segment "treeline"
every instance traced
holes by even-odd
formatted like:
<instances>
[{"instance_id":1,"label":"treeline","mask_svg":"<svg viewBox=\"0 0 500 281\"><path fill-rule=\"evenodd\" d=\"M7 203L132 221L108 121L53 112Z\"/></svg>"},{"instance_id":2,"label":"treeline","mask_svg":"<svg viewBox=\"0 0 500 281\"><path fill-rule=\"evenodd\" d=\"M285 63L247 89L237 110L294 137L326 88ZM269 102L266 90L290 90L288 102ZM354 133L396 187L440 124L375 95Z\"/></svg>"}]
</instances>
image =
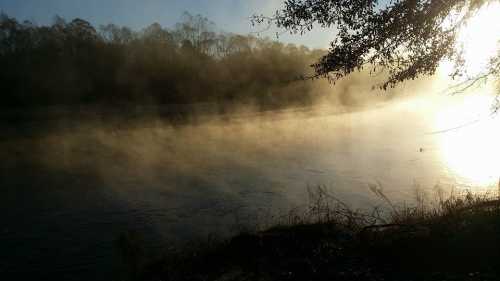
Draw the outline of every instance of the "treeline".
<instances>
[{"instance_id":1,"label":"treeline","mask_svg":"<svg viewBox=\"0 0 500 281\"><path fill-rule=\"evenodd\" d=\"M139 31L112 24L96 27L81 19L75 19L69 22L57 16L51 26L40 26L28 21L20 22L4 14L0 16L0 98L2 106L19 107L58 105L117 104L182 104L212 102L227 102L250 103L266 108L310 103L319 92L313 82L296 81L295 79L311 71L309 65L321 56L322 51L309 49L302 46L288 45L267 39L217 32L215 26L206 18L185 13L182 21L170 29L155 23Z\"/></svg>"}]
</instances>

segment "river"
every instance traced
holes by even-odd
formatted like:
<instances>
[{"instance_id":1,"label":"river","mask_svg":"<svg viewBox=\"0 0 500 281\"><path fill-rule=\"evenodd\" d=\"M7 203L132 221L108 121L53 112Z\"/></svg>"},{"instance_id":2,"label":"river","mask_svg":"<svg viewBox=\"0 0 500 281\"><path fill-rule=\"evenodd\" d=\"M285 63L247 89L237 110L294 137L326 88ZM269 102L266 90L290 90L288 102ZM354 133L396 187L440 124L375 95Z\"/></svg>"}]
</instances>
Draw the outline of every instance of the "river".
<instances>
[{"instance_id":1,"label":"river","mask_svg":"<svg viewBox=\"0 0 500 281\"><path fill-rule=\"evenodd\" d=\"M461 171L443 151L450 133L435 133L437 124L447 126L435 121L440 112L430 110L432 102L399 101L350 113L326 109L290 111L238 116L189 124L172 126L158 120L116 127L90 122L33 135L3 133L0 144L2 161L0 175L2 218L0 228L0 276L13 276L19 280L29 276L40 279L83 280L114 280L122 271L116 239L124 233L136 233L146 248L158 253L170 247L196 239L205 239L212 234L226 236L245 228L273 223L274 214L283 214L294 207L307 204L307 187L323 185L339 198L355 208L368 208L385 204L369 190L369 184L380 184L385 195L394 203L413 202L417 185L431 195L437 184L448 192L451 187L464 188L495 183L495 174L488 174L489 182L476 182Z\"/></svg>"}]
</instances>

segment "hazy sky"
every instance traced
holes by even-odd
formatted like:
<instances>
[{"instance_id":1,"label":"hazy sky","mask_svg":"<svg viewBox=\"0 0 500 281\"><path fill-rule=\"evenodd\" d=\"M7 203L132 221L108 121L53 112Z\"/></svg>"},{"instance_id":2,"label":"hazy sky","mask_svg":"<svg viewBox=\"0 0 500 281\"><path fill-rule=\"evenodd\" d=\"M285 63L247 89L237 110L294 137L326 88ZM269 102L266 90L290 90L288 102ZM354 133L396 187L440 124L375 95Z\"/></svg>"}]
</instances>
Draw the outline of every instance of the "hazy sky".
<instances>
[{"instance_id":1,"label":"hazy sky","mask_svg":"<svg viewBox=\"0 0 500 281\"><path fill-rule=\"evenodd\" d=\"M135 29L140 29L154 22L158 22L164 26L170 27L180 20L181 15L185 11L206 16L215 23L220 30L244 34L261 30L262 28L252 28L248 18L253 14L271 14L282 5L284 0L144 0L140 1L136 0L0 0L0 10L5 13L21 20L30 20L40 24L49 24L56 14L67 19L72 19L78 17L89 21L95 25L110 23L129 26ZM316 29L304 36L283 34L279 37L281 41L303 44L315 48L327 48L329 40L334 32L330 30ZM276 31L266 31L263 36L275 37Z\"/></svg>"}]
</instances>

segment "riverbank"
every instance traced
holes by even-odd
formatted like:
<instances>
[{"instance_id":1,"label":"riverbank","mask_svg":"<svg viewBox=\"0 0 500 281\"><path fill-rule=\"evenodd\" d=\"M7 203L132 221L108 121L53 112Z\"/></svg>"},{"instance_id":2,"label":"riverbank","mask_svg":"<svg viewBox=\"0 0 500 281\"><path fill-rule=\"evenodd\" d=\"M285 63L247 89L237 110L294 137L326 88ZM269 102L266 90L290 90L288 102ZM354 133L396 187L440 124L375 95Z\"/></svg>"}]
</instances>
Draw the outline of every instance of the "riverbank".
<instances>
[{"instance_id":1,"label":"riverbank","mask_svg":"<svg viewBox=\"0 0 500 281\"><path fill-rule=\"evenodd\" d=\"M468 193L460 195L452 195L446 199L438 199L430 205L421 197L415 206L394 207L386 215L377 210L372 212L354 211L321 189L315 192L313 202L301 216L292 214L283 222L267 230L241 234L226 241L212 242L170 252L160 259L140 266L132 257L130 267L132 279L139 280L500 280L500 203L496 198Z\"/></svg>"}]
</instances>

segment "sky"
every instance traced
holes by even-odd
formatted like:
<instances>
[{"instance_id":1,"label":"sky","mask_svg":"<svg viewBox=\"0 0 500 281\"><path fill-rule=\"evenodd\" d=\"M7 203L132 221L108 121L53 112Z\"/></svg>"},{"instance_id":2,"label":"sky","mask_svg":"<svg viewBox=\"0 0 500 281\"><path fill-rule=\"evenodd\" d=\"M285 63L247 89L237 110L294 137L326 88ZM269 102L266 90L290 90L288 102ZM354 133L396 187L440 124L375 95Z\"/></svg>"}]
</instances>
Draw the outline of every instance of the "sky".
<instances>
[{"instance_id":1,"label":"sky","mask_svg":"<svg viewBox=\"0 0 500 281\"><path fill-rule=\"evenodd\" d=\"M186 11L192 14L200 14L207 17L216 24L217 28L222 31L244 34L261 31L266 26L252 27L248 17L254 14L261 14L270 15L283 5L284 0L144 0L140 1L136 0L0 0L0 11L19 20L29 20L38 24L50 24L56 14L70 20L78 17L86 20L97 26L110 23L128 26L136 30L143 28L152 23L157 22L166 27L172 27L175 23L180 21L182 13ZM305 35L291 35L287 33L281 34L278 39L284 42L305 45L311 48L328 48L328 43L333 37L335 31L317 28ZM258 34L258 36L276 38L277 30L269 30Z\"/></svg>"}]
</instances>

